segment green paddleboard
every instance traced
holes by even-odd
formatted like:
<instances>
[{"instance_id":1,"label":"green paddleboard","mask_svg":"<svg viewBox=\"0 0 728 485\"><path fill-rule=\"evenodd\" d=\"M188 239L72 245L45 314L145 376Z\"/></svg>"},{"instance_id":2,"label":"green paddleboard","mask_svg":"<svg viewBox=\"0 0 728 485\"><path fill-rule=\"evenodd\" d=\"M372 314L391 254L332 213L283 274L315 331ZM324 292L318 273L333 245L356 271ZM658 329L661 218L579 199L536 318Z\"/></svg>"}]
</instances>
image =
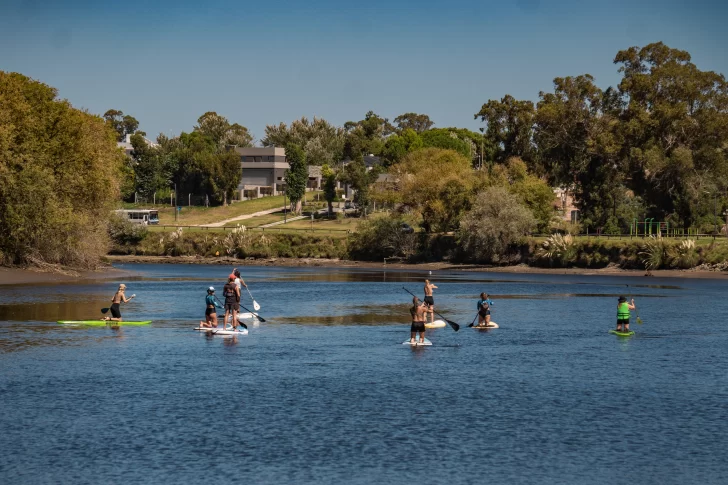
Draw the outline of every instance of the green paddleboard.
<instances>
[{"instance_id":1,"label":"green paddleboard","mask_svg":"<svg viewBox=\"0 0 728 485\"><path fill-rule=\"evenodd\" d=\"M152 323L152 321L123 321L119 322L117 321L95 320L87 320L83 321L59 321L56 323L63 324L75 325L98 326L105 326L109 325L114 326L121 325L130 326L147 325Z\"/></svg>"},{"instance_id":2,"label":"green paddleboard","mask_svg":"<svg viewBox=\"0 0 728 485\"><path fill-rule=\"evenodd\" d=\"M610 330L609 333L612 334L616 335L620 337L627 337L632 336L636 333L634 331L622 332L621 332L614 330Z\"/></svg>"}]
</instances>

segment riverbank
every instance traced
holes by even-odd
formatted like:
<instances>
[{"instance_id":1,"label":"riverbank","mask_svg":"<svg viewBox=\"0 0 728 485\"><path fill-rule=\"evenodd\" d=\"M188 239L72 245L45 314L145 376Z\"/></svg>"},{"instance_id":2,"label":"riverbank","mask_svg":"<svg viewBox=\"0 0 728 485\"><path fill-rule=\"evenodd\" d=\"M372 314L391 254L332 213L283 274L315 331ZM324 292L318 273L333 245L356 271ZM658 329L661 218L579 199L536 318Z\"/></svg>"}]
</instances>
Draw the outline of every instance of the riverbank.
<instances>
[{"instance_id":1,"label":"riverbank","mask_svg":"<svg viewBox=\"0 0 728 485\"><path fill-rule=\"evenodd\" d=\"M396 269L419 271L425 270L434 271L462 271L527 274L590 275L639 277L648 275L644 270L630 270L612 266L598 269L580 268L541 268L524 265L506 266L494 266L467 264L454 264L446 262L410 263L384 263L318 258L256 258L240 259L223 257L175 256L154 256L114 255L107 258L115 264L133 263L156 264L190 264L244 266L312 267L332 268ZM728 271L715 271L701 269L652 271L649 275L653 277L719 279L728 279Z\"/></svg>"},{"instance_id":2,"label":"riverbank","mask_svg":"<svg viewBox=\"0 0 728 485\"><path fill-rule=\"evenodd\" d=\"M66 269L58 271L47 271L39 268L27 267L0 267L0 285L27 284L45 284L74 283L98 280L119 279L131 275L132 272L115 268L111 266L107 266L95 271L75 271Z\"/></svg>"}]
</instances>

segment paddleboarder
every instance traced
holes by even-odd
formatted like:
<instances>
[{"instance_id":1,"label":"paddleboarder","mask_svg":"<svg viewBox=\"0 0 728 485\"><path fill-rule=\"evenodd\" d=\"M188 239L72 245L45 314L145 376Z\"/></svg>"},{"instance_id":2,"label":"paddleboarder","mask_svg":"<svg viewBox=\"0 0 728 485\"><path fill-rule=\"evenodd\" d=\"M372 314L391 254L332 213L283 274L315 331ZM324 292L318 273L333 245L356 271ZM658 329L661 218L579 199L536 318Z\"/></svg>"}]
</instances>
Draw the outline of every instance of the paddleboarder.
<instances>
[{"instance_id":1,"label":"paddleboarder","mask_svg":"<svg viewBox=\"0 0 728 485\"><path fill-rule=\"evenodd\" d=\"M241 294L241 289L242 287L247 288L247 285L241 277L241 275L240 271L236 268L234 268L233 273L234 276L235 274L235 284L238 288L238 289Z\"/></svg>"},{"instance_id":2,"label":"paddleboarder","mask_svg":"<svg viewBox=\"0 0 728 485\"><path fill-rule=\"evenodd\" d=\"M487 294L483 292L480 295L480 299L477 303L478 319L478 326L489 326L491 317L491 312L490 308L493 303L489 298Z\"/></svg>"},{"instance_id":3,"label":"paddleboarder","mask_svg":"<svg viewBox=\"0 0 728 485\"><path fill-rule=\"evenodd\" d=\"M234 330L237 329L237 313L239 309L240 292L235 282L236 277L234 274L230 274L228 278L228 283L225 284L223 290L223 295L225 298L225 302L224 306L225 310L224 323L228 322L229 315L232 315L232 325Z\"/></svg>"},{"instance_id":4,"label":"paddleboarder","mask_svg":"<svg viewBox=\"0 0 728 485\"><path fill-rule=\"evenodd\" d=\"M426 329L425 325L427 309L427 305L423 302L421 304L417 297L413 297L413 305L410 309L411 319L412 317L411 330L411 334L410 343L416 343L416 335L419 331L420 337L420 342L422 345L425 341L425 333Z\"/></svg>"},{"instance_id":5,"label":"paddleboarder","mask_svg":"<svg viewBox=\"0 0 728 485\"><path fill-rule=\"evenodd\" d=\"M205 322L200 321L200 327L212 328L218 326L216 308L225 308L219 304L214 295L215 290L212 286L208 288L207 293L206 299Z\"/></svg>"},{"instance_id":6,"label":"paddleboarder","mask_svg":"<svg viewBox=\"0 0 728 485\"><path fill-rule=\"evenodd\" d=\"M424 299L424 303L427 307L427 311L430 315L430 323L434 323L434 308L433 289L439 288L433 284L429 280L425 279L424 291L425 295Z\"/></svg>"},{"instance_id":7,"label":"paddleboarder","mask_svg":"<svg viewBox=\"0 0 728 485\"><path fill-rule=\"evenodd\" d=\"M618 298L617 321L617 326L616 331L625 333L630 331L629 329L630 311L636 309L633 298L629 303L623 295Z\"/></svg>"},{"instance_id":8,"label":"paddleboarder","mask_svg":"<svg viewBox=\"0 0 728 485\"><path fill-rule=\"evenodd\" d=\"M111 321L122 321L120 310L120 303L127 303L136 296L134 295L127 299L125 295L126 284L120 284L118 289L111 300L112 304L110 307L110 309L112 316L110 317L106 317L102 320Z\"/></svg>"}]
</instances>

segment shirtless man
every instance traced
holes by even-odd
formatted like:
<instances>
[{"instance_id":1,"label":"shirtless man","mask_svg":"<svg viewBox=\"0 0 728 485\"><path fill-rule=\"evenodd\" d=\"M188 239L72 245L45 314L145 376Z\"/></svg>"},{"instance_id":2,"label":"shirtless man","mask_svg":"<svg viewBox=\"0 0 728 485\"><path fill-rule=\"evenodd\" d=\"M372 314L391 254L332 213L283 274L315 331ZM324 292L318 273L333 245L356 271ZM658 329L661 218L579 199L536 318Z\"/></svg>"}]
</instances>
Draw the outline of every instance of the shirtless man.
<instances>
[{"instance_id":1,"label":"shirtless man","mask_svg":"<svg viewBox=\"0 0 728 485\"><path fill-rule=\"evenodd\" d=\"M424 291L425 295L424 302L427 306L427 311L430 315L430 323L434 323L434 308L433 289L439 288L433 284L429 280L425 280Z\"/></svg>"},{"instance_id":2,"label":"shirtless man","mask_svg":"<svg viewBox=\"0 0 728 485\"><path fill-rule=\"evenodd\" d=\"M420 343L424 343L426 327L425 326L427 308L424 302L421 303L417 297L413 297L413 305L410 310L412 319L411 330L411 336L410 343L416 343L416 333L420 333Z\"/></svg>"}]
</instances>

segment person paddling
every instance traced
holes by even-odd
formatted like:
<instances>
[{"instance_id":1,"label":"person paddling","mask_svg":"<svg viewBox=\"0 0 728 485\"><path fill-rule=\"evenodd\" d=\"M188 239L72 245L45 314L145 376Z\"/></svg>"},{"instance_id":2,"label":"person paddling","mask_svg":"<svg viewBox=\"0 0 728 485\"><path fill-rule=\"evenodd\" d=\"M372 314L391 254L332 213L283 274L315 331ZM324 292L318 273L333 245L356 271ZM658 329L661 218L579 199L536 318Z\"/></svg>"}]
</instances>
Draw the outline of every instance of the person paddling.
<instances>
[{"instance_id":1,"label":"person paddling","mask_svg":"<svg viewBox=\"0 0 728 485\"><path fill-rule=\"evenodd\" d=\"M240 292L234 282L236 278L234 274L230 274L228 278L228 283L224 285L223 291L223 295L225 298L225 305L224 303L225 313L223 327L227 321L228 322L229 315L232 315L232 322L233 330L237 330L237 313L239 308Z\"/></svg>"},{"instance_id":2,"label":"person paddling","mask_svg":"<svg viewBox=\"0 0 728 485\"><path fill-rule=\"evenodd\" d=\"M206 299L205 322L200 321L200 327L212 328L218 326L216 308L225 308L219 304L214 295L215 290L212 286L208 288L207 293Z\"/></svg>"},{"instance_id":3,"label":"person paddling","mask_svg":"<svg viewBox=\"0 0 728 485\"><path fill-rule=\"evenodd\" d=\"M110 309L112 316L110 317L106 317L102 320L111 321L122 321L120 310L120 303L127 303L137 295L132 295L128 300L125 296L126 284L120 284L118 289L111 300L112 304Z\"/></svg>"},{"instance_id":4,"label":"person paddling","mask_svg":"<svg viewBox=\"0 0 728 485\"><path fill-rule=\"evenodd\" d=\"M410 309L411 319L412 317L411 330L411 334L410 343L416 343L416 335L419 331L420 337L419 343L425 343L425 334L426 328L425 326L427 307L423 301L421 304L417 297L413 297L413 305Z\"/></svg>"},{"instance_id":5,"label":"person paddling","mask_svg":"<svg viewBox=\"0 0 728 485\"><path fill-rule=\"evenodd\" d=\"M477 303L478 319L478 326L481 327L490 325L491 312L490 308L493 303L488 297L487 293L480 293L480 299Z\"/></svg>"},{"instance_id":6,"label":"person paddling","mask_svg":"<svg viewBox=\"0 0 728 485\"><path fill-rule=\"evenodd\" d=\"M430 322L434 324L434 308L433 289L439 288L433 284L429 280L425 280L424 291L425 294L424 303L427 307L427 311L430 315Z\"/></svg>"},{"instance_id":7,"label":"person paddling","mask_svg":"<svg viewBox=\"0 0 728 485\"><path fill-rule=\"evenodd\" d=\"M625 333L629 332L630 310L635 310L634 298L628 303L626 298L623 296L618 297L617 322L617 326L616 331Z\"/></svg>"}]
</instances>

